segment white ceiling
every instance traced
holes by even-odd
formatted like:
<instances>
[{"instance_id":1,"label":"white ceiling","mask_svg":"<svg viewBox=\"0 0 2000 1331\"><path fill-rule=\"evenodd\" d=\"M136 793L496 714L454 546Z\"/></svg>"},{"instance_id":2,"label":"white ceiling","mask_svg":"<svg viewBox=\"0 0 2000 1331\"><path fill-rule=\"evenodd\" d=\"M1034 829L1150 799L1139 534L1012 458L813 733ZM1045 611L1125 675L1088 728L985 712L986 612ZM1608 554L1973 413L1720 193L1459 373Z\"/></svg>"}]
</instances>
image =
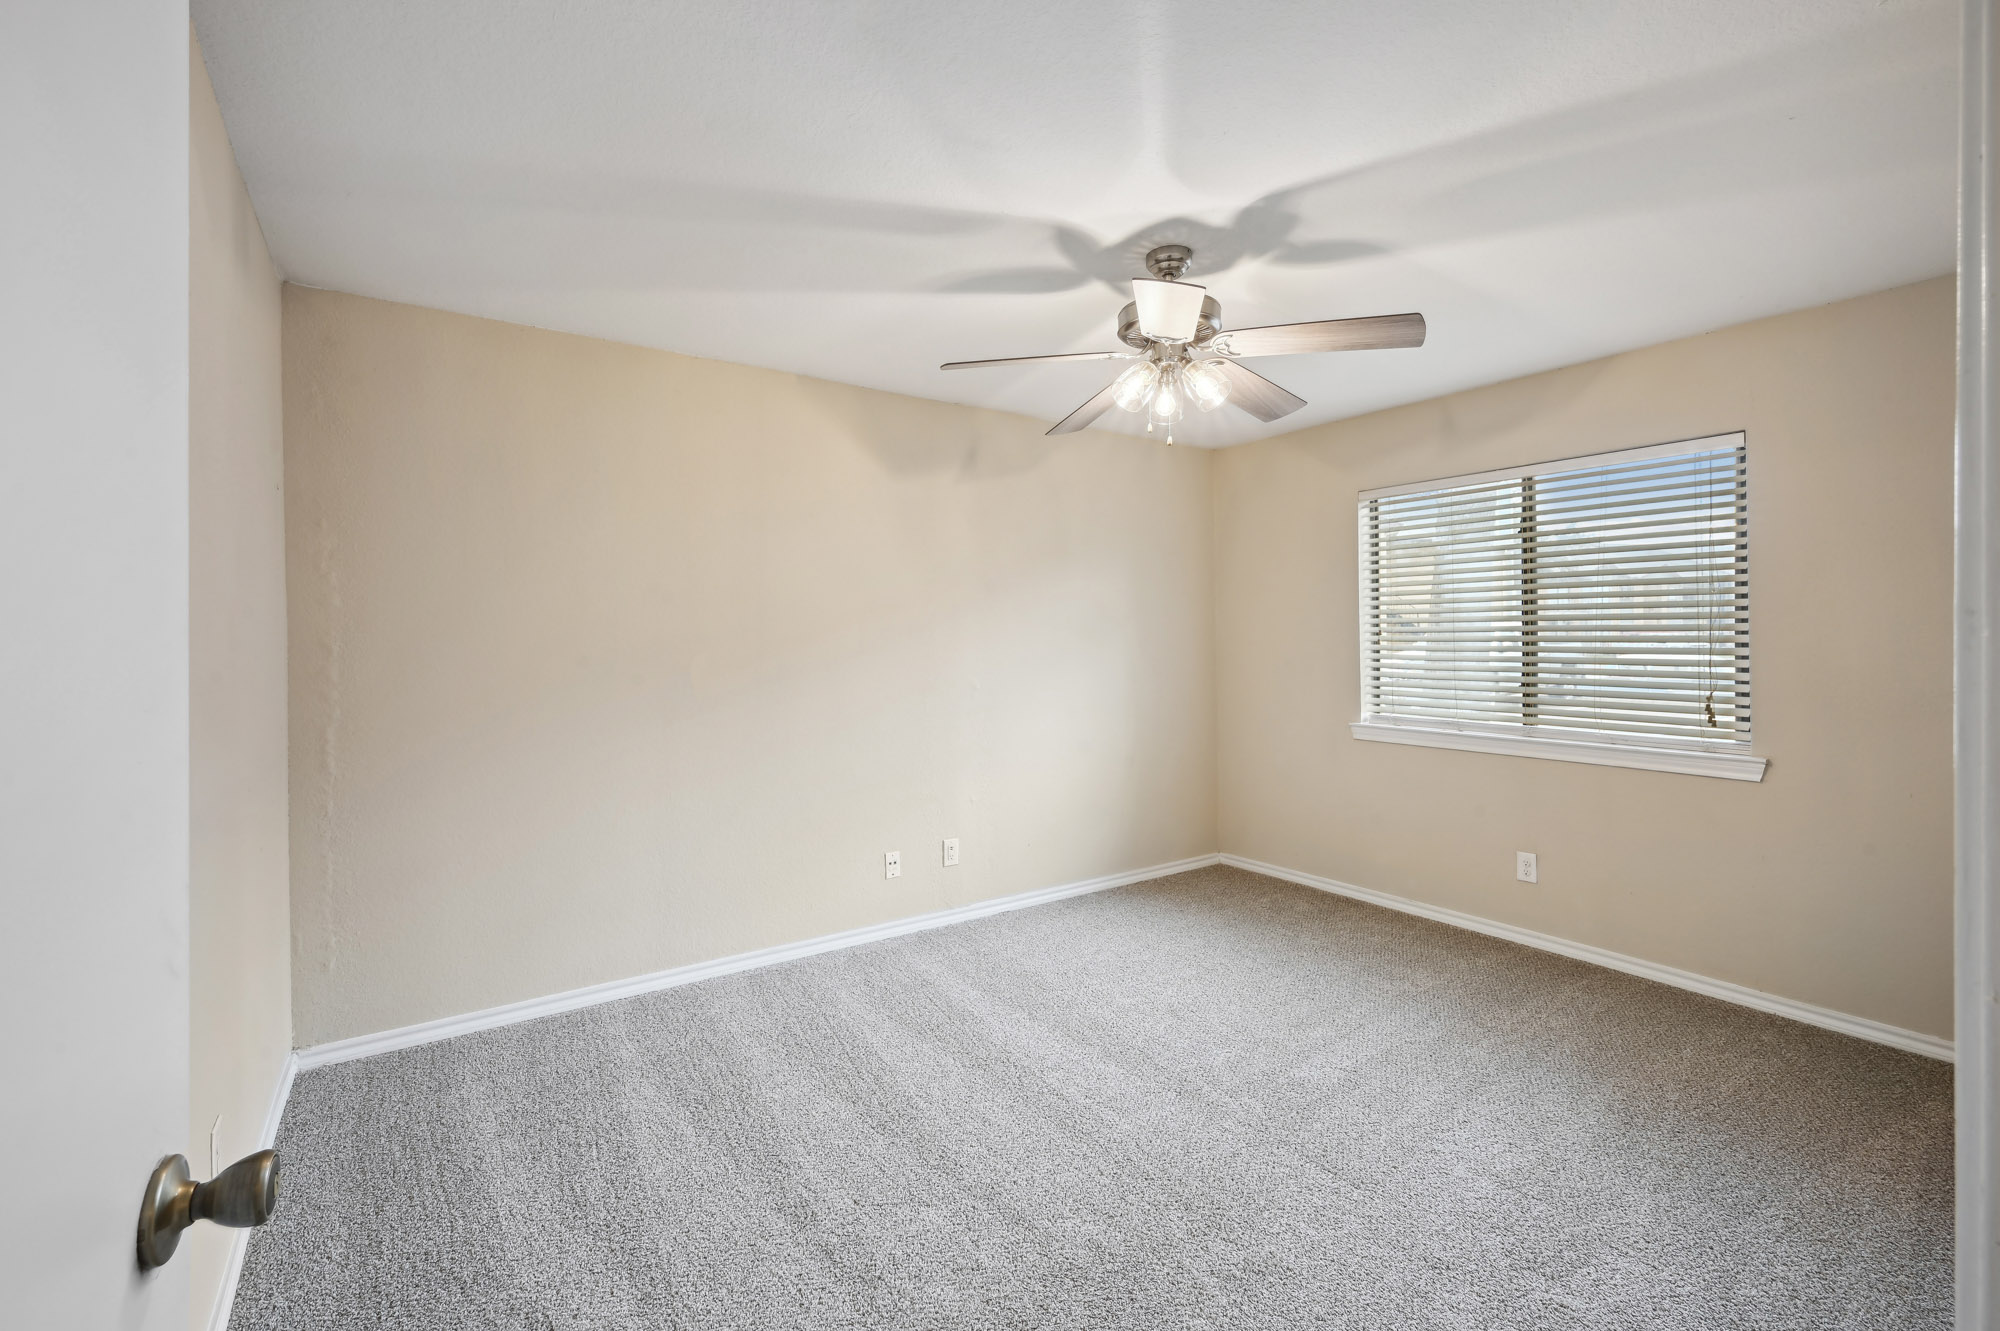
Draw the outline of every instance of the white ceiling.
<instances>
[{"instance_id":1,"label":"white ceiling","mask_svg":"<svg viewBox=\"0 0 2000 1331\"><path fill-rule=\"evenodd\" d=\"M1260 360L1254 365L1310 401L1297 415L1267 427L1230 408L1188 424L1191 442L1232 443L1948 272L1953 264L1957 7L1948 0L1295 0L1232 4L1071 0L658 3L645 0L194 0L195 22L245 177L277 261L293 281L1057 420L1109 379L1105 365L940 372L941 360L1113 348L1113 322L1148 247L1186 241L1229 326L1419 310L1430 320L1425 348Z\"/></svg>"}]
</instances>

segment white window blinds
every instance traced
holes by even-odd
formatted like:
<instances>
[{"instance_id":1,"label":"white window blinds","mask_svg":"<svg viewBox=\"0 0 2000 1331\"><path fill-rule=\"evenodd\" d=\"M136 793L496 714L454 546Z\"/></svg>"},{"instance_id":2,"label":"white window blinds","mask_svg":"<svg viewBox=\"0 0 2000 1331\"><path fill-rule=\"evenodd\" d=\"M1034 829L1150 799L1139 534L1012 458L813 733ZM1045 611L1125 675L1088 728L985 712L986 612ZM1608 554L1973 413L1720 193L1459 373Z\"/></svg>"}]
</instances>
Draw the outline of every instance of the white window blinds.
<instances>
[{"instance_id":1,"label":"white window blinds","mask_svg":"<svg viewBox=\"0 0 2000 1331\"><path fill-rule=\"evenodd\" d=\"M1627 745L1748 751L1751 720L1746 451L1741 434L1364 493L1361 497L1363 722Z\"/></svg>"}]
</instances>

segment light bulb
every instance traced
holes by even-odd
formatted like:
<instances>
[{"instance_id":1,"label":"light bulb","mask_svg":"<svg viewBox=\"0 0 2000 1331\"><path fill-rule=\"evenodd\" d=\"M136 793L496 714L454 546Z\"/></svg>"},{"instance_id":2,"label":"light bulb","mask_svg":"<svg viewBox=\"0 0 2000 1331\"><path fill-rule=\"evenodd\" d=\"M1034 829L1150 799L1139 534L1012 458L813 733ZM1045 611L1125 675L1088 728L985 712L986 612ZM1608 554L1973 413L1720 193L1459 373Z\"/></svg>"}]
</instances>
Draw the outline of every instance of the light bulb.
<instances>
[{"instance_id":1,"label":"light bulb","mask_svg":"<svg viewBox=\"0 0 2000 1331\"><path fill-rule=\"evenodd\" d=\"M1145 407L1158 379L1158 367L1148 359L1130 367L1113 384L1114 403L1123 410L1137 412Z\"/></svg>"},{"instance_id":2,"label":"light bulb","mask_svg":"<svg viewBox=\"0 0 2000 1331\"><path fill-rule=\"evenodd\" d=\"M1199 409L1205 412L1213 410L1228 401L1230 385L1225 374L1214 361L1200 361L1191 365L1184 376Z\"/></svg>"},{"instance_id":3,"label":"light bulb","mask_svg":"<svg viewBox=\"0 0 2000 1331\"><path fill-rule=\"evenodd\" d=\"M1161 368L1157 387L1148 406L1149 419L1154 423L1169 424L1182 420L1184 392L1179 369L1176 365L1170 364Z\"/></svg>"}]
</instances>

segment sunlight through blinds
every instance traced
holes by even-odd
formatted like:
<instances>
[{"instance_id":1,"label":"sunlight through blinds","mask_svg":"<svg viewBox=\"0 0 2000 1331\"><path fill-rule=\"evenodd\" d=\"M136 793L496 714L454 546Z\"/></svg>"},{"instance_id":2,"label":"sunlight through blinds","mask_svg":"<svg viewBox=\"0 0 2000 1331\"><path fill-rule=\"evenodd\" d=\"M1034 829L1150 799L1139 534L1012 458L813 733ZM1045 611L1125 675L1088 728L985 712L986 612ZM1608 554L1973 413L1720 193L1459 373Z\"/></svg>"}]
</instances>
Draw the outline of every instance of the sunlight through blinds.
<instances>
[{"instance_id":1,"label":"sunlight through blinds","mask_svg":"<svg viewBox=\"0 0 2000 1331\"><path fill-rule=\"evenodd\" d=\"M1628 744L1707 748L1747 746L1750 739L1749 608L1746 452L1741 434L1368 493L1361 496L1364 721Z\"/></svg>"}]
</instances>

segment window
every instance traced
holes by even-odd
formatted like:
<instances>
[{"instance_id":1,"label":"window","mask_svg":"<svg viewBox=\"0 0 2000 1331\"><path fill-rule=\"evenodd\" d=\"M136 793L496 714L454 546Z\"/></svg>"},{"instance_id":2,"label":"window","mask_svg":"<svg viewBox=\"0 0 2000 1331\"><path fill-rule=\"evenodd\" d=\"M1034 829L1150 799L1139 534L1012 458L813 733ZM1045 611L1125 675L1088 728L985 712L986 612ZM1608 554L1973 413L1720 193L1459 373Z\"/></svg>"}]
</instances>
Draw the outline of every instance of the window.
<instances>
[{"instance_id":1,"label":"window","mask_svg":"<svg viewBox=\"0 0 2000 1331\"><path fill-rule=\"evenodd\" d=\"M1745 436L1734 434L1366 492L1360 496L1362 700L1355 737L1761 780L1765 760L1751 756L1750 601Z\"/></svg>"}]
</instances>

